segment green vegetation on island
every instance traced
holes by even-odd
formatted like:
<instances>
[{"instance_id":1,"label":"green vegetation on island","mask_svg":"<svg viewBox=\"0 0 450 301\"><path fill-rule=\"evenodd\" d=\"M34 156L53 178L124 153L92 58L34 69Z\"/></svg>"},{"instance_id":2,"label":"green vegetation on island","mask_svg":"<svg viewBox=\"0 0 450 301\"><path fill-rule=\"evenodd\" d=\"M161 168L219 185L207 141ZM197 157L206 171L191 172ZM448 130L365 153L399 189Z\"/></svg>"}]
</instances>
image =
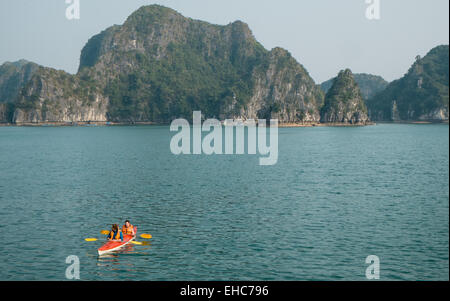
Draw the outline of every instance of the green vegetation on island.
<instances>
[{"instance_id":1,"label":"green vegetation on island","mask_svg":"<svg viewBox=\"0 0 450 301\"><path fill-rule=\"evenodd\" d=\"M359 87L361 91L362 96L365 101L372 97L379 92L383 91L387 87L389 83L380 76L373 75L364 73L360 73L358 74L354 74L354 78ZM323 92L327 93L332 86L333 82L336 79L334 78L320 84Z\"/></svg>"},{"instance_id":2,"label":"green vegetation on island","mask_svg":"<svg viewBox=\"0 0 450 301\"><path fill-rule=\"evenodd\" d=\"M139 122L168 123L177 118L191 119L193 110L201 110L205 118L278 119L280 123L298 124L335 123L364 124L368 122L368 113L372 120L448 120L448 46L441 46L434 49L424 58L419 58L405 77L388 85L381 77L364 74L353 75L350 70L342 71L338 77L321 85L316 85L305 68L293 58L289 52L281 48L266 50L254 37L247 24L238 21L222 26L188 18L169 8L157 5L142 6L128 18L123 25L114 25L88 40L81 53L79 70L75 75L23 61L0 65L0 122L14 123L77 122L107 122L134 123Z\"/></svg>"},{"instance_id":3,"label":"green vegetation on island","mask_svg":"<svg viewBox=\"0 0 450 301\"><path fill-rule=\"evenodd\" d=\"M371 119L376 120L406 121L429 120L448 120L449 92L449 45L443 45L434 48L422 59L419 55L415 62L404 77L389 84L387 88L374 96L367 101Z\"/></svg>"},{"instance_id":4,"label":"green vegetation on island","mask_svg":"<svg viewBox=\"0 0 450 301\"><path fill-rule=\"evenodd\" d=\"M340 72L338 76L334 79L333 84L326 94L324 105L321 110L321 122L328 123L339 123L362 124L366 124L369 120L367 114L367 109L358 86L351 71L347 69Z\"/></svg>"}]
</instances>

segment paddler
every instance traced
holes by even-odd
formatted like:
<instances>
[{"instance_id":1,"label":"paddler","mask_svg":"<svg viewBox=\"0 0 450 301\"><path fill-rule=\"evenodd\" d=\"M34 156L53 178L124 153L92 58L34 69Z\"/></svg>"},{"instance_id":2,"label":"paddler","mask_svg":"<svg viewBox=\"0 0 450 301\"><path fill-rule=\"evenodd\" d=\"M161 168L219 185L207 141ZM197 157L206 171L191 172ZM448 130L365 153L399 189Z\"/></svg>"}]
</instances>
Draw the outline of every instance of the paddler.
<instances>
[{"instance_id":1,"label":"paddler","mask_svg":"<svg viewBox=\"0 0 450 301\"><path fill-rule=\"evenodd\" d=\"M134 236L135 234L134 226L131 224L129 220L126 220L125 223L122 228L122 233L127 235L131 235Z\"/></svg>"},{"instance_id":2,"label":"paddler","mask_svg":"<svg viewBox=\"0 0 450 301\"><path fill-rule=\"evenodd\" d=\"M119 241L123 241L123 235L119 228L120 227L116 224L115 224L111 226L113 227L112 228L108 237L108 240Z\"/></svg>"}]
</instances>

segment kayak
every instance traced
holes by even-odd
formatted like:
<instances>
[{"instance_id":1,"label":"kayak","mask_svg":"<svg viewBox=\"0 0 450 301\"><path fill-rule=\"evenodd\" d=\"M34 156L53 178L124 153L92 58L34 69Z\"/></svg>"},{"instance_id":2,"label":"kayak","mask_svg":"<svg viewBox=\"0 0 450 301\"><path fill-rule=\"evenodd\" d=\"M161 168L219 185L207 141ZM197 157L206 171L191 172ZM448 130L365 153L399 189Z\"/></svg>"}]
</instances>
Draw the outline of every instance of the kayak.
<instances>
[{"instance_id":1,"label":"kayak","mask_svg":"<svg viewBox=\"0 0 450 301\"><path fill-rule=\"evenodd\" d=\"M123 235L123 241L109 241L103 245L103 246L98 249L98 254L101 255L113 252L118 250L127 245L136 238L136 234L135 236L124 234ZM134 226L135 234L137 233L137 228L138 227Z\"/></svg>"}]
</instances>

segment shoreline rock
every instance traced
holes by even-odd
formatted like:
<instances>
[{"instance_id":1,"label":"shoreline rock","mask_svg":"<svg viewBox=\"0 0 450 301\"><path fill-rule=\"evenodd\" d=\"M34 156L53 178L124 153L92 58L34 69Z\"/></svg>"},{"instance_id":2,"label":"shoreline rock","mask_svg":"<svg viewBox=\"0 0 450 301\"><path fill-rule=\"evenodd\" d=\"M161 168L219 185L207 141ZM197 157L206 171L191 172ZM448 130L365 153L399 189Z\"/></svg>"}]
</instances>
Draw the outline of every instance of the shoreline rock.
<instances>
[{"instance_id":1,"label":"shoreline rock","mask_svg":"<svg viewBox=\"0 0 450 301\"><path fill-rule=\"evenodd\" d=\"M92 121L93 122L40 122L32 123L28 122L24 123L0 123L0 126L23 127L65 127L88 126L93 126L91 127L100 126L140 126L144 125L159 126L171 126L167 123L143 122L108 122L100 121L96 122ZM350 127L373 126L377 123L369 122L364 124L334 123L281 123L277 126L280 128L299 128L303 127L307 128L314 127Z\"/></svg>"}]
</instances>

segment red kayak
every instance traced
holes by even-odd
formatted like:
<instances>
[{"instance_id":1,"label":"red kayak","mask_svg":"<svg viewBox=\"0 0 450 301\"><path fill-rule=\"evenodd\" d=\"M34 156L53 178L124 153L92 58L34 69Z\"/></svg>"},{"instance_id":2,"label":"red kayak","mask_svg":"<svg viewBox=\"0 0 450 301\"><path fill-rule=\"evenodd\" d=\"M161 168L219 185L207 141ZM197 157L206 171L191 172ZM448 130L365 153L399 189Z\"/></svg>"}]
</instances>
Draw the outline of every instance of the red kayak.
<instances>
[{"instance_id":1,"label":"red kayak","mask_svg":"<svg viewBox=\"0 0 450 301\"><path fill-rule=\"evenodd\" d=\"M103 246L98 249L98 254L101 255L113 252L118 250L127 245L136 238L136 234L135 236L124 234L123 235L123 241L109 241L103 245ZM135 234L137 233L137 228L138 227L134 226Z\"/></svg>"}]
</instances>

